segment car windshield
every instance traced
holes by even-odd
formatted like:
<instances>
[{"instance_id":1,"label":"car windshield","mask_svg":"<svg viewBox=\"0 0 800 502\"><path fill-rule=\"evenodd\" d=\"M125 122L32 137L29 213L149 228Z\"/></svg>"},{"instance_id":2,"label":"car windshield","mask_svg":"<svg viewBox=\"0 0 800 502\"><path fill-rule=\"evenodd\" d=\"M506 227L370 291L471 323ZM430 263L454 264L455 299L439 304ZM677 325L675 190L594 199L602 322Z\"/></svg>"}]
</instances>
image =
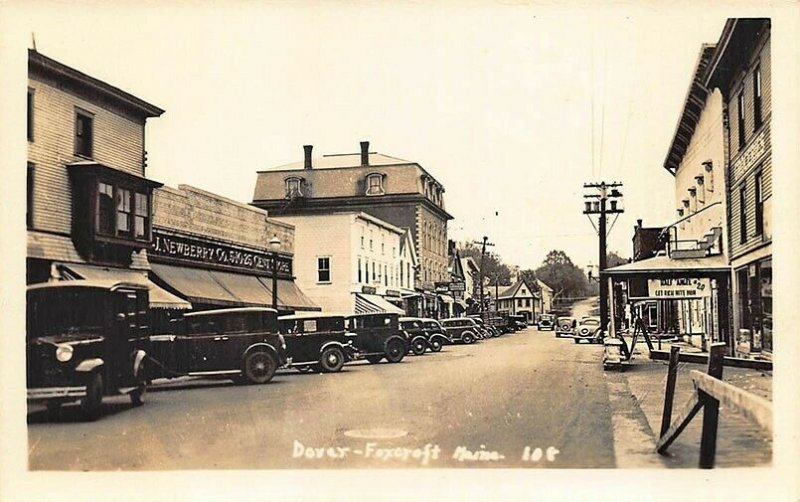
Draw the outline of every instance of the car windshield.
<instances>
[{"instance_id":1,"label":"car windshield","mask_svg":"<svg viewBox=\"0 0 800 502\"><path fill-rule=\"evenodd\" d=\"M27 296L27 339L48 335L73 332L78 333L97 333L104 326L106 317L105 300L110 294L106 291L98 289L85 288L61 287L63 288L43 289L29 292Z\"/></svg>"},{"instance_id":2,"label":"car windshield","mask_svg":"<svg viewBox=\"0 0 800 502\"><path fill-rule=\"evenodd\" d=\"M588 325L599 325L600 323L598 319L584 319L581 323L581 324Z\"/></svg>"}]
</instances>

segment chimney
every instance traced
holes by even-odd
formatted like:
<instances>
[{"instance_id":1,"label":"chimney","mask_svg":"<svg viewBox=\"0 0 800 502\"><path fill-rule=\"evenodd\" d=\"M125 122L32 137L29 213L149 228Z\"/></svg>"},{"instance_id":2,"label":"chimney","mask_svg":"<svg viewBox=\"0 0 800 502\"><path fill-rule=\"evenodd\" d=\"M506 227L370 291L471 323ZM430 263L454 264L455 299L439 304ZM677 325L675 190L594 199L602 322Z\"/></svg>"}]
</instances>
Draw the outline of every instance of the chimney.
<instances>
[{"instance_id":1,"label":"chimney","mask_svg":"<svg viewBox=\"0 0 800 502\"><path fill-rule=\"evenodd\" d=\"M642 226L643 220L641 219L637 219L637 224L638 228L642 228Z\"/></svg>"},{"instance_id":2,"label":"chimney","mask_svg":"<svg viewBox=\"0 0 800 502\"><path fill-rule=\"evenodd\" d=\"M304 145L304 169L312 169L312 153L313 145Z\"/></svg>"},{"instance_id":3,"label":"chimney","mask_svg":"<svg viewBox=\"0 0 800 502\"><path fill-rule=\"evenodd\" d=\"M361 166L369 166L369 141L360 141L361 151Z\"/></svg>"}]
</instances>

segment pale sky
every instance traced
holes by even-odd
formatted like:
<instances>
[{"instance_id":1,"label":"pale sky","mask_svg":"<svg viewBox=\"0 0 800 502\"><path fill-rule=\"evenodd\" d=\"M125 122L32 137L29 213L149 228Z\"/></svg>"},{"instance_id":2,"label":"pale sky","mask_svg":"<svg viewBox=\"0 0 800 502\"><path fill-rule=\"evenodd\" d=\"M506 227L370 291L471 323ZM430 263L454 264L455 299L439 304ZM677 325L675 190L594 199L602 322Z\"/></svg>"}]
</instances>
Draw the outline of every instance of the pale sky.
<instances>
[{"instance_id":1,"label":"pale sky","mask_svg":"<svg viewBox=\"0 0 800 502\"><path fill-rule=\"evenodd\" d=\"M597 236L582 210L583 181L623 181L626 210L611 231L608 248L629 257L633 225L638 217L651 226L674 221L673 179L661 166L671 141L701 43L716 43L727 16L701 6L690 11L664 7L588 8L540 5L518 6L513 2L458 4L407 3L401 6L384 3L187 3L183 6L131 3L114 9L103 4L70 5L45 2L27 6L22 21L28 23L41 53L123 89L167 110L162 117L147 122L148 177L170 185L191 184L247 203L252 200L256 171L303 159L302 144L314 144L314 154L357 152L360 140L370 140L371 150L419 163L446 186L445 205L455 219L450 225L450 238L474 240L486 234L506 263L526 268L537 267L550 249L564 249L580 267L597 263Z\"/></svg>"}]
</instances>

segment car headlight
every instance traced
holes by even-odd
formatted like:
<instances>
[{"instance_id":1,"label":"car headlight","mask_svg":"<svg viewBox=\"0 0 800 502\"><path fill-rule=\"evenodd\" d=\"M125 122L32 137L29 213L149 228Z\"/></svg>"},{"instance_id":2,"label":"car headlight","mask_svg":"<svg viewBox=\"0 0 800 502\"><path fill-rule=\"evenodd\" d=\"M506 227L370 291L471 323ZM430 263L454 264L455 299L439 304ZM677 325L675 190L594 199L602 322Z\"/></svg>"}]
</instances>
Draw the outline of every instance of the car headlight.
<instances>
[{"instance_id":1,"label":"car headlight","mask_svg":"<svg viewBox=\"0 0 800 502\"><path fill-rule=\"evenodd\" d=\"M67 362L71 360L74 352L73 347L69 345L58 345L56 349L56 359L61 362Z\"/></svg>"}]
</instances>

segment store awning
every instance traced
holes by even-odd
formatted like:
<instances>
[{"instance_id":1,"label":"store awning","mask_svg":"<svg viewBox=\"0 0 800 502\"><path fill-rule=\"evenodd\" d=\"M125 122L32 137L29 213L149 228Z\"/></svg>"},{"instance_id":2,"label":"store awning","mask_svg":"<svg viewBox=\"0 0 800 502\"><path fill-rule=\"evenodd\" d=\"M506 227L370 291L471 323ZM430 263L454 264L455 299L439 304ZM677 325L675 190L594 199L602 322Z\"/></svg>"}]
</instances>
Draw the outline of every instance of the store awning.
<instances>
[{"instance_id":1,"label":"store awning","mask_svg":"<svg viewBox=\"0 0 800 502\"><path fill-rule=\"evenodd\" d=\"M149 300L151 308L170 309L191 309L191 304L167 291L150 281L144 270L121 269L80 264L59 264L58 267L64 277L68 279L81 279L96 280L111 279L147 285L149 289Z\"/></svg>"},{"instance_id":2,"label":"store awning","mask_svg":"<svg viewBox=\"0 0 800 502\"><path fill-rule=\"evenodd\" d=\"M368 313L381 313L386 312L390 313L405 314L404 310L392 304L380 296L368 294L356 293L355 309L355 313L359 314Z\"/></svg>"},{"instance_id":3,"label":"store awning","mask_svg":"<svg viewBox=\"0 0 800 502\"><path fill-rule=\"evenodd\" d=\"M452 296L443 294L440 294L439 297L443 302L449 304L453 304L455 300Z\"/></svg>"},{"instance_id":4,"label":"store awning","mask_svg":"<svg viewBox=\"0 0 800 502\"><path fill-rule=\"evenodd\" d=\"M722 255L697 258L673 259L667 256L656 256L651 258L622 265L601 271L602 276L625 276L636 275L643 276L648 275L652 276L661 275L699 275L730 272L730 267Z\"/></svg>"},{"instance_id":5,"label":"store awning","mask_svg":"<svg viewBox=\"0 0 800 502\"><path fill-rule=\"evenodd\" d=\"M261 306L270 307L272 303L271 279L243 274L170 265L151 263L152 271L158 278L180 294L193 302L224 306ZM279 279L278 284L278 308L284 310L320 310L299 289L293 281Z\"/></svg>"}]
</instances>

